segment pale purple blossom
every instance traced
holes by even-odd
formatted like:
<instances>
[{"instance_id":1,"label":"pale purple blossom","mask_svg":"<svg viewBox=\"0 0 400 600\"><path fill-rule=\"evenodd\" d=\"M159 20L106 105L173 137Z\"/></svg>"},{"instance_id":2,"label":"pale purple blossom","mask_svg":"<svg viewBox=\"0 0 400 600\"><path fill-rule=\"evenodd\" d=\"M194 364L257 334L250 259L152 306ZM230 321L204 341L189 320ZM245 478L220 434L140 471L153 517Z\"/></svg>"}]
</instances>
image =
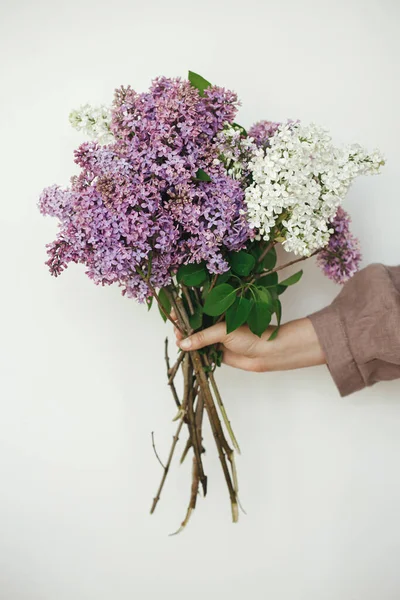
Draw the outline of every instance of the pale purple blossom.
<instances>
[{"instance_id":1,"label":"pale purple blossom","mask_svg":"<svg viewBox=\"0 0 400 600\"><path fill-rule=\"evenodd\" d=\"M251 235L244 212L244 192L239 182L232 179L216 159L219 153L217 135L227 123L234 120L238 103L236 94L217 86L206 89L203 97L187 80L162 78L155 80L147 93L138 94L128 87L116 90L110 128L114 141L102 146L95 141L83 143L75 152L75 161L81 168L80 174L71 179L71 186L66 190L53 186L43 191L38 205L42 213L57 217L61 221L58 239L48 246L48 264L53 275L58 275L72 262L86 264L87 274L97 284L119 283L127 295L143 301L152 293L142 278L150 274L151 287L159 288L169 284L172 276L181 264L204 261L211 273L222 273L229 268L224 254L229 250L241 250ZM203 169L211 178L210 182L196 181L197 169Z\"/></svg>"},{"instance_id":2,"label":"pale purple blossom","mask_svg":"<svg viewBox=\"0 0 400 600\"><path fill-rule=\"evenodd\" d=\"M281 123L263 120L254 124L248 131L248 135L253 138L257 146L262 147L267 147L269 144L269 140L276 132Z\"/></svg>"},{"instance_id":3,"label":"pale purple blossom","mask_svg":"<svg viewBox=\"0 0 400 600\"><path fill-rule=\"evenodd\" d=\"M357 272L359 268L361 260L361 254L358 240L351 232L349 227L351 220L347 212L340 206L329 226L335 231L330 237L328 245L324 249L320 251L317 257L317 262L321 268L325 275L337 283L343 284Z\"/></svg>"}]
</instances>

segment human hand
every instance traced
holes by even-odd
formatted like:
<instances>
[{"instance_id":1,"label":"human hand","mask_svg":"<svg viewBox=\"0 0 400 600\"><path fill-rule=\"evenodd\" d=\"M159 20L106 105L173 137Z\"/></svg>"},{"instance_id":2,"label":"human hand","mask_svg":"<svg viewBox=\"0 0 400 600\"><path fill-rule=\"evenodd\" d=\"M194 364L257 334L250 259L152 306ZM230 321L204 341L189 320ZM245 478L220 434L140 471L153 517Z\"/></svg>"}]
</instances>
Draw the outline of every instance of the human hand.
<instances>
[{"instance_id":1,"label":"human hand","mask_svg":"<svg viewBox=\"0 0 400 600\"><path fill-rule=\"evenodd\" d=\"M260 372L293 369L327 363L325 357L310 319L304 318L293 321L281 326L278 336L273 341L267 341L274 328L270 326L260 338L252 333L247 326L243 326L231 333L227 334L225 322L218 323L210 328L195 333L184 339L181 332L175 327L177 345L183 350L196 350L214 344L219 344L223 352L223 362L230 366L254 372ZM174 312L171 316L175 319Z\"/></svg>"}]
</instances>

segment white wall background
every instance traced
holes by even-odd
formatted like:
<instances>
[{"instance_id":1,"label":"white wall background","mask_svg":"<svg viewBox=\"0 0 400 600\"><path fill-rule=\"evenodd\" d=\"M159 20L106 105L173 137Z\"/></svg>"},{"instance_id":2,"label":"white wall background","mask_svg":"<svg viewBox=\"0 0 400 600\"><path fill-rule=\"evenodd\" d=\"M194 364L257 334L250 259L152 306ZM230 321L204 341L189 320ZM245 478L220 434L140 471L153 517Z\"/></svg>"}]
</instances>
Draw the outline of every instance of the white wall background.
<instances>
[{"instance_id":1,"label":"white wall background","mask_svg":"<svg viewBox=\"0 0 400 600\"><path fill-rule=\"evenodd\" d=\"M141 92L155 75L185 75L190 68L214 82L237 90L243 102L238 120L246 126L261 118L314 120L329 127L337 139L381 147L388 159L382 177L359 179L346 203L363 246L365 265L375 260L397 265L400 257L398 176L399 152L399 3L395 0L284 1L258 0L213 2L70 0L66 2L18 0L2 4L0 11L1 91L1 252L0 561L0 600L23 600L238 599L309 600L392 600L400 598L398 559L400 548L400 382L383 384L341 400L325 367L291 373L254 375L223 368L217 375L243 450L239 462L242 501L248 512L235 527L229 521L229 504L212 442L208 443L209 498L200 500L191 524L183 536L168 537L182 519L189 495L189 464L172 470L156 515L147 513L161 474L151 446L150 432L154 430L160 455L166 456L173 431L174 405L164 381L163 340L167 330L155 313L121 297L118 288L98 289L84 276L83 268L72 266L60 279L52 279L46 269L44 244L55 238L56 222L42 218L35 207L41 188L54 183L67 184L75 169L72 152L82 138L68 126L68 111L84 102L110 102L114 87L128 83ZM339 290L310 263L301 286L284 296L286 319L301 316L327 304Z\"/></svg>"}]
</instances>

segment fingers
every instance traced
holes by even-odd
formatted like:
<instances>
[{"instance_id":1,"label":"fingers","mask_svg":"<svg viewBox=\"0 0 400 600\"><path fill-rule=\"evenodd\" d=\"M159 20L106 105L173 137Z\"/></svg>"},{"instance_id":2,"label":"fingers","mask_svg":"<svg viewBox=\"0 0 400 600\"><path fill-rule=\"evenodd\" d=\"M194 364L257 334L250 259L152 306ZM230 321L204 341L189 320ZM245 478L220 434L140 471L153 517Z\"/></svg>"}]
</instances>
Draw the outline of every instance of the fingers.
<instances>
[{"instance_id":1,"label":"fingers","mask_svg":"<svg viewBox=\"0 0 400 600\"><path fill-rule=\"evenodd\" d=\"M183 335L181 331L176 327L174 327L174 331L176 339L176 342L178 346L180 345L180 341L183 339Z\"/></svg>"},{"instance_id":2,"label":"fingers","mask_svg":"<svg viewBox=\"0 0 400 600\"><path fill-rule=\"evenodd\" d=\"M251 358L231 351L231 350L224 348L223 355L223 363L229 366L240 369L253 372L262 372L265 370L260 360L256 358Z\"/></svg>"},{"instance_id":3,"label":"fingers","mask_svg":"<svg viewBox=\"0 0 400 600\"><path fill-rule=\"evenodd\" d=\"M187 338L183 339L178 339L180 348L184 350L196 350L212 344L223 342L226 337L226 324L222 322L211 327L193 334Z\"/></svg>"}]
</instances>

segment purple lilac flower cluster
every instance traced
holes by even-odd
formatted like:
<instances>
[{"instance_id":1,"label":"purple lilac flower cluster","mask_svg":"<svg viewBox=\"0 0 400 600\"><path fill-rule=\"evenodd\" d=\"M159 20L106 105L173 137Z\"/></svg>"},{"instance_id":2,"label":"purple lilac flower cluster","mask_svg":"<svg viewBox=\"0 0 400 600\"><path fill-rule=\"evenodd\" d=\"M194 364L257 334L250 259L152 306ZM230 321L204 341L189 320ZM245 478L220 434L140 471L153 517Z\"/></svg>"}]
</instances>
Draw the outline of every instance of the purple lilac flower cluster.
<instances>
[{"instance_id":1,"label":"purple lilac flower cluster","mask_svg":"<svg viewBox=\"0 0 400 600\"><path fill-rule=\"evenodd\" d=\"M101 147L96 141L83 143L75 152L75 161L81 168L80 174L72 179L68 190L53 185L43 191L39 201L40 212L59 218L60 231L56 241L48 245L49 267L53 275L58 275L72 262L86 264L88 276L97 284L117 283L123 287L123 292L142 301L151 295L151 287L160 288L170 283L172 275L181 264L205 261L210 273L222 273L229 268L224 256L224 250L241 250L251 235L245 215L244 192L239 182L230 177L223 166L215 160L219 153L217 135L227 122L233 122L237 109L237 96L232 92L215 86L205 89L203 96L186 80L161 78L154 80L148 92L140 94L127 87L117 88L113 104L111 130L115 140ZM198 181L195 176L199 169L208 174L212 181ZM149 277L150 287L144 280Z\"/></svg>"},{"instance_id":2,"label":"purple lilac flower cluster","mask_svg":"<svg viewBox=\"0 0 400 600\"><path fill-rule=\"evenodd\" d=\"M334 231L330 237L328 245L324 249L320 251L317 257L317 261L325 275L337 283L343 284L358 271L361 260L361 255L359 245L359 241L353 235L350 230L350 215L340 207L330 224L330 226Z\"/></svg>"},{"instance_id":3,"label":"purple lilac flower cluster","mask_svg":"<svg viewBox=\"0 0 400 600\"><path fill-rule=\"evenodd\" d=\"M281 123L263 120L254 124L248 131L248 135L253 138L257 146L262 147L267 147L269 144L269 139L275 134Z\"/></svg>"}]
</instances>

